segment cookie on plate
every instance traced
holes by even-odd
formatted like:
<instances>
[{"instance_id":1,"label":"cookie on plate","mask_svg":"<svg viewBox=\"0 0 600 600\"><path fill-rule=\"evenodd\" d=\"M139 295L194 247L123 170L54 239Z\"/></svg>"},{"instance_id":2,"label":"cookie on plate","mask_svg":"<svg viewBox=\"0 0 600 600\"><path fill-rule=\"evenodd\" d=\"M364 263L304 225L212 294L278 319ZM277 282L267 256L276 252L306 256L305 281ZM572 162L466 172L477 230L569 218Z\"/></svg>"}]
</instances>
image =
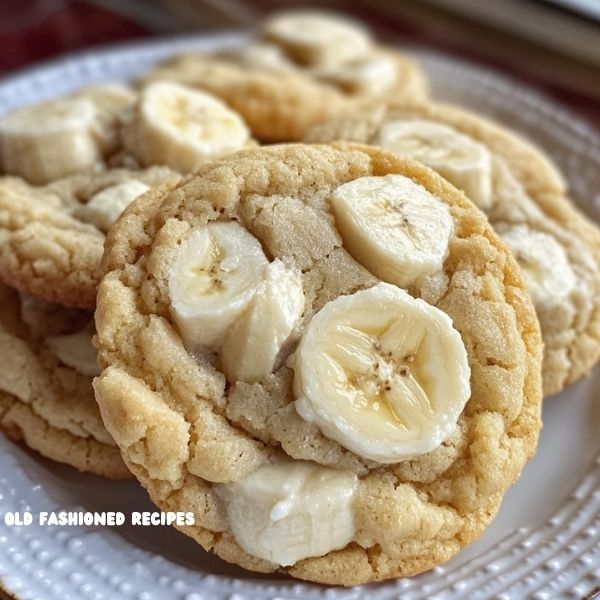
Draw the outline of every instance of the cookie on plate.
<instances>
[{"instance_id":1,"label":"cookie on plate","mask_svg":"<svg viewBox=\"0 0 600 600\"><path fill-rule=\"evenodd\" d=\"M543 368L544 391L546 395L558 392L588 373L600 358L600 232L568 201L566 186L561 175L544 154L528 141L483 117L450 105L428 103L411 106L381 108L334 120L314 128L307 137L308 141L325 142L342 139L372 144L416 159L433 168L466 193L487 215L491 224L513 252L522 268L540 320L545 349Z\"/></svg>"},{"instance_id":2,"label":"cookie on plate","mask_svg":"<svg viewBox=\"0 0 600 600\"><path fill-rule=\"evenodd\" d=\"M174 183L181 176L166 167L153 167L146 170L115 169L97 173L85 173L58 180L44 186L33 186L16 177L0 177L0 278L11 287L45 300L68 306L93 309L95 305L96 288L100 277L100 265L106 233L128 203L154 185Z\"/></svg>"},{"instance_id":3,"label":"cookie on plate","mask_svg":"<svg viewBox=\"0 0 600 600\"><path fill-rule=\"evenodd\" d=\"M162 510L194 512L196 523L180 529L226 560L255 571L284 573L318 582L350 585L419 573L445 561L481 534L498 510L504 494L535 450L540 424L542 346L538 323L518 265L482 215L459 191L425 166L369 146L339 144L330 146L286 145L243 151L204 166L170 190L159 188L134 202L108 236L96 315L100 364L104 369L94 385L104 423L120 448L126 463Z\"/></svg>"},{"instance_id":4,"label":"cookie on plate","mask_svg":"<svg viewBox=\"0 0 600 600\"><path fill-rule=\"evenodd\" d=\"M52 305L29 297L20 298L17 292L0 284L0 428L11 439L24 442L28 447L53 460L73 466L80 470L116 479L131 477L118 450L102 423L91 385L92 378L98 371L91 339L93 328L93 315L89 312Z\"/></svg>"},{"instance_id":5,"label":"cookie on plate","mask_svg":"<svg viewBox=\"0 0 600 600\"><path fill-rule=\"evenodd\" d=\"M172 57L145 75L141 81L172 80L203 89L219 97L244 117L254 136L263 141L300 141L310 126L349 111L376 98L423 99L427 94L426 78L418 65L399 51L377 45L363 26L342 16L310 11L280 13L266 20L257 35L247 43L213 54L186 54Z\"/></svg>"}]
</instances>

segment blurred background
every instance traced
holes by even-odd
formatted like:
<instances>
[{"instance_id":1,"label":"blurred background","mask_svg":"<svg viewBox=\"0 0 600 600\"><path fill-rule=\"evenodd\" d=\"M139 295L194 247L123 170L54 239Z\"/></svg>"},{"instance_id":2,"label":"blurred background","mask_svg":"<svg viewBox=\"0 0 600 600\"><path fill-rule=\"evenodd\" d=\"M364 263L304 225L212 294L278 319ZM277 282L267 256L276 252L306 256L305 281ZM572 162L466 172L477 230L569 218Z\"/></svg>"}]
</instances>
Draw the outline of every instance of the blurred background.
<instances>
[{"instance_id":1,"label":"blurred background","mask_svg":"<svg viewBox=\"0 0 600 600\"><path fill-rule=\"evenodd\" d=\"M311 6L348 13L366 22L382 40L391 43L426 47L493 67L538 88L573 108L600 127L600 0L324 0ZM0 0L0 77L15 70L58 55L105 44L181 33L208 32L252 27L264 15L274 10L295 7L310 7L311 3L288 0Z\"/></svg>"}]
</instances>

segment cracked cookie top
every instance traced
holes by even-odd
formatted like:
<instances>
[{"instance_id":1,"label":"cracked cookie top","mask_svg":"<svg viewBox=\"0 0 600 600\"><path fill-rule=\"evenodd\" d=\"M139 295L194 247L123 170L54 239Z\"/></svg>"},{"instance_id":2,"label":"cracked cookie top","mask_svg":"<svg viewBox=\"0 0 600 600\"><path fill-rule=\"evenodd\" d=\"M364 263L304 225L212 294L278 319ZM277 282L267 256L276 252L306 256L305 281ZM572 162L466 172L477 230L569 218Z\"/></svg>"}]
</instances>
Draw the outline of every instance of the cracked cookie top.
<instances>
[{"instance_id":1,"label":"cracked cookie top","mask_svg":"<svg viewBox=\"0 0 600 600\"><path fill-rule=\"evenodd\" d=\"M415 574L443 562L479 536L498 510L503 495L534 451L540 426L541 378L541 341L538 323L518 265L482 215L462 194L431 170L415 162L372 147L348 144L326 146L286 145L244 151L208 164L170 189L155 189L132 204L107 238L96 316L101 374L94 384L102 417L128 465L161 509L194 511L197 523L181 529L223 558L253 570L285 572L307 580L348 585Z\"/></svg>"}]
</instances>

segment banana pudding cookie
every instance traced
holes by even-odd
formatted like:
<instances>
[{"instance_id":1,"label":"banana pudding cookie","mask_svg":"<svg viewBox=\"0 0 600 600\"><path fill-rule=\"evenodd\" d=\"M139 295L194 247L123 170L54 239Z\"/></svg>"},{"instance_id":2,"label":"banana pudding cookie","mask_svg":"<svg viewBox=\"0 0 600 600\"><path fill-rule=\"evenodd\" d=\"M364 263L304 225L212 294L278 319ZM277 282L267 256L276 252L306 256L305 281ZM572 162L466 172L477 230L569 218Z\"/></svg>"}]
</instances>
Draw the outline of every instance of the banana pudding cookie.
<instances>
[{"instance_id":1,"label":"banana pudding cookie","mask_svg":"<svg viewBox=\"0 0 600 600\"><path fill-rule=\"evenodd\" d=\"M75 307L94 308L97 284L100 278L100 265L106 233L128 203L155 185L173 185L181 176L166 167L153 167L145 170L115 169L97 173L85 173L64 178L43 186L33 186L18 178L10 177L0 178L0 278L12 287L48 301Z\"/></svg>"},{"instance_id":2,"label":"banana pudding cookie","mask_svg":"<svg viewBox=\"0 0 600 600\"><path fill-rule=\"evenodd\" d=\"M341 139L374 144L402 155L407 155L433 168L459 188L486 213L491 224L514 254L522 268L540 320L545 349L543 368L544 391L547 395L558 392L588 373L600 356L600 232L568 201L566 185L555 167L532 143L486 119L452 106L440 104L382 108L338 119L314 128L306 140L323 143Z\"/></svg>"},{"instance_id":3,"label":"banana pudding cookie","mask_svg":"<svg viewBox=\"0 0 600 600\"><path fill-rule=\"evenodd\" d=\"M280 13L266 20L254 38L243 45L214 54L186 54L172 57L145 75L141 81L170 80L200 88L218 96L244 117L254 136L263 141L300 141L310 126L377 99L390 98L416 100L427 96L427 86L424 74L414 62L398 51L375 44L367 30L361 25L342 16L310 11Z\"/></svg>"},{"instance_id":4,"label":"banana pudding cookie","mask_svg":"<svg viewBox=\"0 0 600 600\"><path fill-rule=\"evenodd\" d=\"M95 350L92 345L93 315L88 312L46 303L26 296L20 298L17 292L0 284L0 393L0 428L13 440L22 440L28 447L53 460L73 466L80 470L116 479L131 477L114 442L102 424L91 383L92 377L98 373Z\"/></svg>"},{"instance_id":5,"label":"banana pudding cookie","mask_svg":"<svg viewBox=\"0 0 600 600\"><path fill-rule=\"evenodd\" d=\"M354 145L313 146L296 144L246 150L203 166L172 189L157 189L134 202L107 237L96 316L101 374L94 382L99 409L127 464L162 510L195 512L195 524L180 529L224 559L255 571L287 573L301 579L348 585L419 573L443 562L479 536L497 512L503 496L535 449L540 425L542 347L538 324L517 263L481 214L460 192L427 167L373 147Z\"/></svg>"}]
</instances>

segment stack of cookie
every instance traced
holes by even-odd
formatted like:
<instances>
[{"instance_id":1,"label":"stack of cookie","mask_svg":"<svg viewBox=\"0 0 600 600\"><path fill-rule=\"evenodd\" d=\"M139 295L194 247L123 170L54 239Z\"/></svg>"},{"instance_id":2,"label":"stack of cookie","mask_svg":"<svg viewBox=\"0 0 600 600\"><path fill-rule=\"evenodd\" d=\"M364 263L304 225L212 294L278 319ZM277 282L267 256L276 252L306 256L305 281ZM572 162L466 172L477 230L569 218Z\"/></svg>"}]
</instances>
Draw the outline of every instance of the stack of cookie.
<instances>
[{"instance_id":1,"label":"stack of cookie","mask_svg":"<svg viewBox=\"0 0 600 600\"><path fill-rule=\"evenodd\" d=\"M0 160L6 174L0 182L0 276L4 282L0 327L2 428L46 456L111 478L134 474L161 510L194 512L195 522L180 529L224 559L255 571L284 573L312 581L348 585L416 574L446 561L483 532L537 446L542 396L558 392L587 373L600 356L600 233L570 203L565 181L541 151L519 136L477 115L429 99L424 74L398 51L378 46L362 27L339 18L315 13L287 13L270 18L252 40L214 55L180 55L142 75L134 89L112 84L84 90L67 98L16 112L0 121Z\"/></svg>"},{"instance_id":2,"label":"stack of cookie","mask_svg":"<svg viewBox=\"0 0 600 600\"><path fill-rule=\"evenodd\" d=\"M92 388L92 378L100 373L92 343L97 286L102 275L101 262L106 235L125 207L140 195L155 187L173 187L182 175L207 160L255 144L243 120L215 97L170 82L151 84L138 91L118 83L90 87L63 98L21 109L5 117L0 124L0 161L5 174L0 180L0 268L2 303L0 318L0 403L0 426L12 439L23 439L25 443L45 456L83 470L112 478L130 477L116 445L102 423Z\"/></svg>"}]
</instances>

